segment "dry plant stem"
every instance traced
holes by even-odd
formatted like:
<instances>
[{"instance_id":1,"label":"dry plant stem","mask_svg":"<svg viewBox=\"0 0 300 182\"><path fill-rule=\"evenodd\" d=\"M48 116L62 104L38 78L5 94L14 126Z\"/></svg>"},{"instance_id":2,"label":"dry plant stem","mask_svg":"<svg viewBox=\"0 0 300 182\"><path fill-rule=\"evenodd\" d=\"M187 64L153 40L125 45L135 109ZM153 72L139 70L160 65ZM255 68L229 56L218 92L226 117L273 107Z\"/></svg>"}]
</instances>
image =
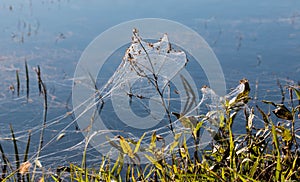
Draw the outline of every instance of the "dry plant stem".
<instances>
[{"instance_id":1,"label":"dry plant stem","mask_svg":"<svg viewBox=\"0 0 300 182\"><path fill-rule=\"evenodd\" d=\"M173 134L174 134L174 132L172 124L171 115L170 111L167 106L164 100L163 94L161 90L159 89L158 82L158 78L155 72L152 62L148 53L145 48L142 44L139 38L136 34L136 32L133 33L137 39L142 48L146 54L148 60L151 66L152 72L154 78L152 82L152 80L149 76L145 75L145 76L153 85L160 96L160 98L162 102L162 106L163 106L168 118L169 122L169 127ZM134 69L137 73L136 69ZM138 74L138 75L142 76L139 74Z\"/></svg>"},{"instance_id":2,"label":"dry plant stem","mask_svg":"<svg viewBox=\"0 0 300 182\"><path fill-rule=\"evenodd\" d=\"M152 71L154 78L157 78L155 74L154 66L153 65L148 53L145 48L142 44L139 38L136 33L137 32L133 32L134 35L137 39L142 48L146 54L147 56L147 58L151 66Z\"/></svg>"},{"instance_id":3,"label":"dry plant stem","mask_svg":"<svg viewBox=\"0 0 300 182\"><path fill-rule=\"evenodd\" d=\"M227 125L229 132L228 130L229 134L229 145L230 153L229 151L230 163L230 168L234 170L235 168L236 170L235 154L234 137L232 131L233 118L231 117L230 116L230 111L227 111L227 112L228 126ZM235 172L234 175L233 173L234 177L234 178L231 179L232 181L237 179L237 176Z\"/></svg>"},{"instance_id":4,"label":"dry plant stem","mask_svg":"<svg viewBox=\"0 0 300 182\"><path fill-rule=\"evenodd\" d=\"M35 72L37 72L39 87L41 89L44 96L44 102L43 119L42 128L41 130L38 149L36 156L36 160L38 160L41 151L43 146L44 131L46 127L47 113L48 106L47 101L47 91L45 85L42 80L40 74L40 69L38 65L38 70ZM34 181L35 172L36 170L37 164L35 163L32 176L31 181Z\"/></svg>"},{"instance_id":5,"label":"dry plant stem","mask_svg":"<svg viewBox=\"0 0 300 182\"><path fill-rule=\"evenodd\" d=\"M279 86L281 94L281 104L283 104L285 99L285 93L281 84L277 78L277 85Z\"/></svg>"},{"instance_id":6,"label":"dry plant stem","mask_svg":"<svg viewBox=\"0 0 300 182\"><path fill-rule=\"evenodd\" d=\"M156 90L159 94L162 102L162 104L167 114L168 119L169 121L170 129L174 135L175 135L172 124L171 116L170 111L166 105L165 101L164 100L163 93L159 90L157 82L157 80L155 80L156 87L155 85Z\"/></svg>"}]
</instances>

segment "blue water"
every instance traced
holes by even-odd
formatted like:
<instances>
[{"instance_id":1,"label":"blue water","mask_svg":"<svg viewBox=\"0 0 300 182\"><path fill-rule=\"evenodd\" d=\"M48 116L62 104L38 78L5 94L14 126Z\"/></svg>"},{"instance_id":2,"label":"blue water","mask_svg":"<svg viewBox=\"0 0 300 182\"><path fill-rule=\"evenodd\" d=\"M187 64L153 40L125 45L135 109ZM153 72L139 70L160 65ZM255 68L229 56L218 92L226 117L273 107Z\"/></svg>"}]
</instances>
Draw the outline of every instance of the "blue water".
<instances>
[{"instance_id":1,"label":"blue water","mask_svg":"<svg viewBox=\"0 0 300 182\"><path fill-rule=\"evenodd\" d=\"M11 123L20 137L21 150L25 148L27 131L33 129L35 145L41 128L34 128L41 124L43 111L43 97L39 96L34 68L39 64L42 70L42 77L47 87L49 95L49 108L48 121L53 123L59 116L64 114L72 108L70 99L73 76L76 66L82 52L93 39L105 30L122 22L140 18L163 18L179 22L191 28L200 34L212 48L219 60L225 76L228 91L236 86L239 80L243 78L250 80L252 90L251 94L252 98L257 94L258 99L270 99L277 102L281 100L280 91L277 85L277 78L283 84L300 81L300 2L295 0L284 1L233 1L229 0L185 1L147 1L143 2L130 0L98 1L94 0L84 1L47 0L41 1L0 1L0 8L0 124L0 138L10 137L9 124ZM47 146L45 154L50 154L51 160L60 160L65 157L66 162L80 156L80 148L71 154L71 150L56 152L70 147L82 140L81 132L76 132L77 127L75 122L67 130L65 137L57 147ZM48 141L69 122L75 118L69 117L57 124L48 127L46 131L46 141ZM30 73L30 102L26 101L24 61L27 60ZM15 73L16 69L20 71L21 85L20 97L10 91L8 86L16 84ZM119 52L115 54L114 65L107 65L107 75L111 74L118 65L117 57L121 60L123 53ZM207 83L202 73L192 72L199 80L200 86ZM12 151L12 145L9 141L0 140L7 147ZM258 91L255 93L255 82L258 82ZM37 146L32 146L32 155ZM49 157L45 155L44 160ZM130 43L130 36L127 42Z\"/></svg>"}]
</instances>

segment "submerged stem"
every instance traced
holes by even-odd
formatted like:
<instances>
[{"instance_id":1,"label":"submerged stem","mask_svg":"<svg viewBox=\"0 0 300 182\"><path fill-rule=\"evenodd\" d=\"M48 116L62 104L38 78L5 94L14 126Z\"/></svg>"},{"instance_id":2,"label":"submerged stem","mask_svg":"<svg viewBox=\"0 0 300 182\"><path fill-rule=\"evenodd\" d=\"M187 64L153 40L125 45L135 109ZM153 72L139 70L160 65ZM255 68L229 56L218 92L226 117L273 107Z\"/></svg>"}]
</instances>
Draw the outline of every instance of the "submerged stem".
<instances>
[{"instance_id":1,"label":"submerged stem","mask_svg":"<svg viewBox=\"0 0 300 182\"><path fill-rule=\"evenodd\" d=\"M26 81L26 92L27 102L29 98L29 75L27 62L25 59L25 67Z\"/></svg>"},{"instance_id":2,"label":"submerged stem","mask_svg":"<svg viewBox=\"0 0 300 182\"><path fill-rule=\"evenodd\" d=\"M20 92L20 85L19 72L20 71L16 70L16 74L17 86L17 95L19 98Z\"/></svg>"}]
</instances>

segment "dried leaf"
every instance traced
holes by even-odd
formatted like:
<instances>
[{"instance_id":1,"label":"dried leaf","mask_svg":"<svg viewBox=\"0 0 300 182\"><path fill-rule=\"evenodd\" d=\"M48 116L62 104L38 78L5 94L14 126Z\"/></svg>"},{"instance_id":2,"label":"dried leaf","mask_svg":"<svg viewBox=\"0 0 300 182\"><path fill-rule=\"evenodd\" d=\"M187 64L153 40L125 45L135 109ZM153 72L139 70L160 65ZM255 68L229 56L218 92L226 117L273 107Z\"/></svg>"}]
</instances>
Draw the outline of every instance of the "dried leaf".
<instances>
[{"instance_id":1,"label":"dried leaf","mask_svg":"<svg viewBox=\"0 0 300 182\"><path fill-rule=\"evenodd\" d=\"M65 135L65 133L61 133L60 136L59 134L56 140L57 141L58 141L64 137Z\"/></svg>"},{"instance_id":2,"label":"dried leaf","mask_svg":"<svg viewBox=\"0 0 300 182\"><path fill-rule=\"evenodd\" d=\"M30 167L31 167L31 163L28 161L25 162L20 165L19 172L22 176L23 175L28 172Z\"/></svg>"},{"instance_id":3,"label":"dried leaf","mask_svg":"<svg viewBox=\"0 0 300 182\"><path fill-rule=\"evenodd\" d=\"M274 106L276 106L276 104L274 102L265 100L262 100L262 102L266 104L270 104Z\"/></svg>"},{"instance_id":4,"label":"dried leaf","mask_svg":"<svg viewBox=\"0 0 300 182\"><path fill-rule=\"evenodd\" d=\"M122 148L117 144L115 142L111 140L109 139L111 138L106 137L107 141L108 140L110 144L111 145L121 152L122 152Z\"/></svg>"},{"instance_id":5,"label":"dried leaf","mask_svg":"<svg viewBox=\"0 0 300 182\"><path fill-rule=\"evenodd\" d=\"M39 182L44 182L44 178L42 176L39 180Z\"/></svg>"},{"instance_id":6,"label":"dried leaf","mask_svg":"<svg viewBox=\"0 0 300 182\"><path fill-rule=\"evenodd\" d=\"M36 166L40 168L42 168L43 167L41 163L37 158L35 161Z\"/></svg>"},{"instance_id":7,"label":"dried leaf","mask_svg":"<svg viewBox=\"0 0 300 182\"><path fill-rule=\"evenodd\" d=\"M277 104L276 107L277 105L276 110L275 108L272 112L279 118L287 120L292 120L293 118L292 113L282 104Z\"/></svg>"},{"instance_id":8,"label":"dried leaf","mask_svg":"<svg viewBox=\"0 0 300 182\"><path fill-rule=\"evenodd\" d=\"M251 112L247 119L248 128L251 129L253 125L253 120L255 115L254 114L254 107L253 109L252 107Z\"/></svg>"}]
</instances>

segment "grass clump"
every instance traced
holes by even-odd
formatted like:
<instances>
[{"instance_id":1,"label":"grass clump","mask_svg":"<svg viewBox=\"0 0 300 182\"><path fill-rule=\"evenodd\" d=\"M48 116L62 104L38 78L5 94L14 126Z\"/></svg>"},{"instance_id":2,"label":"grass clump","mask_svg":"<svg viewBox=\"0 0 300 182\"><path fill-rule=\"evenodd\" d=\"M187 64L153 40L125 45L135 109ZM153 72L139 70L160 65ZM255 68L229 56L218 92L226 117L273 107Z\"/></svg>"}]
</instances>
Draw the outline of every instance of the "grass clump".
<instances>
[{"instance_id":1,"label":"grass clump","mask_svg":"<svg viewBox=\"0 0 300 182\"><path fill-rule=\"evenodd\" d=\"M189 127L195 146L189 147L185 137L180 141L182 133L175 134L173 143L169 144L167 151L165 146L158 145L163 139L154 132L150 140L147 148L140 148L140 144L143 139L144 135L136 143L129 138L118 137L119 143L110 141L113 146L119 150L119 158L113 164L108 159L104 158L99 170L82 168L70 164L71 171L70 174L71 179L77 181L147 181L300 181L300 162L297 138L300 139L298 133L300 129L295 129L295 121L298 119L299 105L293 106L288 107L281 103L277 104L269 101L262 101L266 104L270 104L274 106L273 114L266 112L257 105L249 108L247 104L250 99L249 95L250 89L249 84L247 80L242 80L240 84L243 84L243 90L233 98L226 98L223 103L224 113L219 113L220 123L219 127L214 136L211 145L203 149L199 149L199 133L204 127L203 123L207 118L202 119L193 125L190 118L183 116L179 118L182 122L190 123ZM235 135L233 131L233 123L245 121L245 134ZM138 150L148 151L144 155L150 163L143 165L139 164L140 156L136 154ZM296 95L296 100L300 101L299 89L293 86L288 87L293 90L290 94ZM254 127L254 122L260 120L264 122L263 127L260 128ZM132 162L126 163L125 157L126 157ZM290 100L291 104L295 100Z\"/></svg>"}]
</instances>

